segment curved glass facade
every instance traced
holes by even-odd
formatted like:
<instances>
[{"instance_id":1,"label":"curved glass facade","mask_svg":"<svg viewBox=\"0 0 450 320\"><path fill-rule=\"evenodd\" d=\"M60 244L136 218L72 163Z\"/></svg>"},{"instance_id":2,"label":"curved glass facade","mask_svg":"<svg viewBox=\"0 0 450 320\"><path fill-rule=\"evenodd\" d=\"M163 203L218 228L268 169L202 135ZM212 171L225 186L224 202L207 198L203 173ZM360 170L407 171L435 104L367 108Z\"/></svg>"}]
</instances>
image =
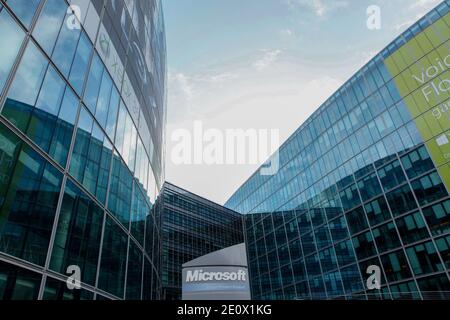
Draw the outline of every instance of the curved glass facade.
<instances>
[{"instance_id":1,"label":"curved glass facade","mask_svg":"<svg viewBox=\"0 0 450 320\"><path fill-rule=\"evenodd\" d=\"M280 169L274 176L263 176L257 172L229 199L226 206L245 215L245 224L253 299L332 299L343 298L368 299L374 298L435 299L450 299L449 273L450 269L450 112L450 1L444 1L400 36L359 71L317 110L279 149ZM366 286L369 266L380 267L381 288L372 290Z\"/></svg>"},{"instance_id":2,"label":"curved glass facade","mask_svg":"<svg viewBox=\"0 0 450 320\"><path fill-rule=\"evenodd\" d=\"M160 220L154 206L164 179L164 135L166 107L166 53L163 15L160 1L60 0L1 0L0 5L0 257L0 299L158 299L161 295L160 262ZM81 290L69 290L66 282L74 267L79 267Z\"/></svg>"}]
</instances>

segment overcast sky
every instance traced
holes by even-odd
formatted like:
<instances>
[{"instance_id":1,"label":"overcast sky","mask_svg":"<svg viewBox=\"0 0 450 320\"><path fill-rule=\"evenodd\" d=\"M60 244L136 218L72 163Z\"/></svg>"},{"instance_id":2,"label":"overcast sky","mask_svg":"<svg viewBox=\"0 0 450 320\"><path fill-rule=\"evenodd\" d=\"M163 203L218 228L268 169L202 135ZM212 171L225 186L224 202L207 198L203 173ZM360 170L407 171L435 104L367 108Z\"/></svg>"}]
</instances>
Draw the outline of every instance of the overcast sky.
<instances>
[{"instance_id":1,"label":"overcast sky","mask_svg":"<svg viewBox=\"0 0 450 320\"><path fill-rule=\"evenodd\" d=\"M221 130L232 129L279 129L282 144L325 100L372 57L409 26L442 1L438 0L163 0L168 48L168 109L166 167L166 180L208 199L223 204L259 166L253 165L177 165L172 162L172 149L178 143L171 138L174 130L182 128L192 131L194 121L202 121L205 130L212 128ZM381 10L381 30L370 31L366 25L367 17L366 10L369 5L378 5Z\"/></svg>"}]
</instances>

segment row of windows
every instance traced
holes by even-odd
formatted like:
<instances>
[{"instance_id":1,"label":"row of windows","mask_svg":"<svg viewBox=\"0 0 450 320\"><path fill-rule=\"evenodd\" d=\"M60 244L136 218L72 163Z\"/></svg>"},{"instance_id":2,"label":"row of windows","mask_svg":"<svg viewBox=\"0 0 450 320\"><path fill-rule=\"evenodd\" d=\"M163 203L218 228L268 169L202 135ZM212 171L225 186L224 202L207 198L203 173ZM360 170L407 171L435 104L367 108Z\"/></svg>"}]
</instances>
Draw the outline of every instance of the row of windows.
<instances>
[{"instance_id":1,"label":"row of windows","mask_svg":"<svg viewBox=\"0 0 450 320\"><path fill-rule=\"evenodd\" d=\"M79 265L82 271L82 282L95 287L100 248L102 242L98 288L119 297L123 295L128 249L128 235L104 211L101 207L88 197L70 180L66 181L54 242L50 242L59 196L63 181L62 174L10 131L1 124L0 129L0 138L3 147L0 152L1 164L0 168L2 180L0 195L0 209L4 222L0 234L0 251L40 266L44 266L50 245L52 246L49 269L64 275L68 265ZM146 243L146 250L151 254L158 241L149 237ZM140 286L142 282L132 282L129 286ZM105 228L103 240L101 236L103 224ZM153 225L149 223L146 228L153 229ZM136 246L132 240L130 246ZM132 262L131 256L127 261Z\"/></svg>"},{"instance_id":2,"label":"row of windows","mask_svg":"<svg viewBox=\"0 0 450 320\"><path fill-rule=\"evenodd\" d=\"M242 220L240 215L225 208L220 209L218 205L211 203L192 194L188 194L183 189L178 191L176 187L165 183L162 194L164 210L164 215L162 219L163 238L162 243L162 279L166 294L166 298L175 299L181 299L181 288L182 264L204 255L243 242Z\"/></svg>"},{"instance_id":3,"label":"row of windows","mask_svg":"<svg viewBox=\"0 0 450 320\"><path fill-rule=\"evenodd\" d=\"M362 106L370 104L370 108L367 108L367 112L358 111L360 107L351 112L351 108L365 99L364 94L357 99L347 99L348 95L344 92L352 92L345 86L340 90L343 92L338 92L329 100L334 102L328 102L322 107L323 111L320 116L314 116L314 121L310 119L300 128L280 150L281 165L284 166L283 158L290 159L301 150L305 150L306 156L303 154L300 159L307 159L307 155L312 153L316 149L321 150L319 146L325 146L329 138L325 139L322 144L317 144L317 142L327 127L332 134L327 135L333 139L337 136L340 136L338 127L341 127L345 131L351 132L352 124L364 124L367 120L372 119L369 114L372 112L379 113L379 107L385 105L384 102L389 101L399 101L400 97L396 89L388 90L382 90L383 80L377 85L373 87L369 94L379 89ZM236 194L232 197L227 205L233 208L237 208L238 212L249 212L260 201L257 199L264 199L264 195L270 194L281 186L280 181L272 181L278 178L276 174L274 178L257 175L254 175L247 183L242 186ZM411 117L405 107L404 103L400 102L397 106L390 109L390 118L386 118L387 112L384 115L377 118L379 125L371 127L384 132L386 124L389 128L389 124L400 126ZM376 64L385 68L381 60L376 58L363 70L360 72L358 81L358 75L351 79L353 84L357 86L369 83L370 76L367 76ZM444 3L436 9L435 15L431 14L425 19L423 19L425 23L418 23L415 29L423 30L439 17L445 15L448 11L448 6ZM344 113L332 121L325 121L325 126L312 125L315 123L321 123L322 119L328 120L328 115L333 115L333 110ZM391 80L391 84L393 83L387 71L379 71L382 75L386 74L385 82ZM312 148L308 146L310 141L315 141L318 147ZM361 137L365 136L362 131L356 136ZM270 191L266 190L262 193L261 188L270 188ZM341 116L345 117L340 121L341 125L337 123ZM275 205L272 205L271 210L277 209ZM267 179L272 179L271 183L267 184ZM258 211L267 211L266 208L262 208ZM319 155L315 154L313 159L317 159ZM280 172L286 171L286 175L288 171L281 168ZM395 110L398 106L403 110ZM256 189L256 193L249 197ZM291 150L294 146L297 151ZM335 161L326 161L331 164ZM336 129L331 128L332 123ZM325 152L330 148L324 148ZM305 149L313 149L306 152ZM291 170L297 173L299 170ZM444 43L441 47L447 46ZM317 172L325 173L322 170ZM354 146L359 144L349 144ZM290 179L280 179L286 181ZM388 102L387 106L392 104ZM368 130L370 133L374 130ZM285 157L290 154L289 158ZM367 119L363 118L367 115Z\"/></svg>"},{"instance_id":4,"label":"row of windows","mask_svg":"<svg viewBox=\"0 0 450 320\"><path fill-rule=\"evenodd\" d=\"M83 31L73 31L67 28L47 30L44 23L57 19L62 20L67 7L64 1L57 1L54 6L46 5L32 34L76 91L81 97L85 76L89 74L83 100L97 121L96 123L82 106L80 113L79 128L90 133L96 138L105 144L106 149L111 149L111 144L106 137L113 141L125 162L147 192L150 199L154 203L156 185L150 162L131 118L119 96L118 92L98 55L94 53L91 67L88 74L88 64L93 51L91 43ZM32 41L30 40L10 88L2 114L12 123L45 151L63 167L65 167L68 156L72 133L78 111L78 99ZM95 183L96 177L89 176L81 180L89 179L87 188L104 203L104 186L99 186L97 195ZM2 13L10 28L14 28L14 22L3 8ZM23 33L17 41L18 47L23 39ZM11 40L8 36L8 42L5 46L11 46ZM74 151L87 151L77 149L77 144ZM87 168L95 171L95 166ZM20 30L17 26L17 35ZM84 169L81 165L78 170ZM89 147L89 142L85 147Z\"/></svg>"}]
</instances>

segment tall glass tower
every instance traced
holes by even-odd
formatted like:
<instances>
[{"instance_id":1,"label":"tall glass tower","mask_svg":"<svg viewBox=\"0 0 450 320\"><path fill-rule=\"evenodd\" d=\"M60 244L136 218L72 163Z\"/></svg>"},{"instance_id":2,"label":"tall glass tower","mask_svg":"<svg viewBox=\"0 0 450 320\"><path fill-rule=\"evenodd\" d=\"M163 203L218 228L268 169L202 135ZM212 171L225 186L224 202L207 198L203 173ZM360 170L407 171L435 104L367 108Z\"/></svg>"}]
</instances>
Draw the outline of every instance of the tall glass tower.
<instances>
[{"instance_id":1,"label":"tall glass tower","mask_svg":"<svg viewBox=\"0 0 450 320\"><path fill-rule=\"evenodd\" d=\"M160 1L114 0L0 0L0 299L158 299L161 294L160 263L160 225L153 208L164 178L164 138L166 98L166 53L164 23ZM80 289L71 290L67 283L77 284L80 280Z\"/></svg>"},{"instance_id":2,"label":"tall glass tower","mask_svg":"<svg viewBox=\"0 0 450 320\"><path fill-rule=\"evenodd\" d=\"M251 277L252 297L256 299L379 299L450 299L450 101L450 1L446 0L397 38L352 77L315 112L279 149L280 170L272 176L264 176L257 172L229 199L226 206L245 215L246 239Z\"/></svg>"}]
</instances>

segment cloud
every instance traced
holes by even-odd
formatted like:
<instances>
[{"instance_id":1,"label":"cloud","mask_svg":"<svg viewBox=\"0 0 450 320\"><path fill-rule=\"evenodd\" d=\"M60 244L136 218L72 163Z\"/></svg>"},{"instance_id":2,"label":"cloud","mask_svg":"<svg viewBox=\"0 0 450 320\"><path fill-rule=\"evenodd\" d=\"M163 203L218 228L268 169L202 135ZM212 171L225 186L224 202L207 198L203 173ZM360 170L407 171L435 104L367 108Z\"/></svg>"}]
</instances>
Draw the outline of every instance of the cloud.
<instances>
[{"instance_id":1,"label":"cloud","mask_svg":"<svg viewBox=\"0 0 450 320\"><path fill-rule=\"evenodd\" d=\"M394 28L397 32L405 30L411 26L420 19L433 8L443 1L441 0L418 0L408 6L407 8L414 16L414 17L398 23L394 25Z\"/></svg>"},{"instance_id":2,"label":"cloud","mask_svg":"<svg viewBox=\"0 0 450 320\"><path fill-rule=\"evenodd\" d=\"M253 67L258 71L262 71L270 66L275 62L276 62L282 51L278 49L274 50L264 50L263 55L262 57L261 57L253 63Z\"/></svg>"},{"instance_id":3,"label":"cloud","mask_svg":"<svg viewBox=\"0 0 450 320\"><path fill-rule=\"evenodd\" d=\"M349 6L349 2L344 0L287 0L287 4L292 8L298 8L311 10L317 17L325 17L328 13L337 9L347 7Z\"/></svg>"},{"instance_id":4,"label":"cloud","mask_svg":"<svg viewBox=\"0 0 450 320\"><path fill-rule=\"evenodd\" d=\"M417 8L425 10L430 10L439 4L443 0L417 0L412 4L411 4L409 8L412 9L417 9Z\"/></svg>"}]
</instances>

